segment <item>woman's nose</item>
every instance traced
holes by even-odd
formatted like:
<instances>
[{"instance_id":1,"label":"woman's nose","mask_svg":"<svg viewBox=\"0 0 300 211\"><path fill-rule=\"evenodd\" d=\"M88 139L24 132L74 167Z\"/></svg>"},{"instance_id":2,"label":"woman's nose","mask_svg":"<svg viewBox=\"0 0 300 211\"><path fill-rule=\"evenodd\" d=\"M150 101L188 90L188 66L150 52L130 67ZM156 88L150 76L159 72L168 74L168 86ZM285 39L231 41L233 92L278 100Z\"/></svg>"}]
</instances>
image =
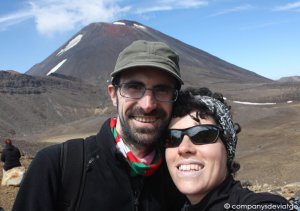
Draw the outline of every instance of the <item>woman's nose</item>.
<instances>
[{"instance_id":1,"label":"woman's nose","mask_svg":"<svg viewBox=\"0 0 300 211\"><path fill-rule=\"evenodd\" d=\"M196 152L196 148L195 146L187 135L184 136L182 141L178 147L178 153L181 154L192 154Z\"/></svg>"}]
</instances>

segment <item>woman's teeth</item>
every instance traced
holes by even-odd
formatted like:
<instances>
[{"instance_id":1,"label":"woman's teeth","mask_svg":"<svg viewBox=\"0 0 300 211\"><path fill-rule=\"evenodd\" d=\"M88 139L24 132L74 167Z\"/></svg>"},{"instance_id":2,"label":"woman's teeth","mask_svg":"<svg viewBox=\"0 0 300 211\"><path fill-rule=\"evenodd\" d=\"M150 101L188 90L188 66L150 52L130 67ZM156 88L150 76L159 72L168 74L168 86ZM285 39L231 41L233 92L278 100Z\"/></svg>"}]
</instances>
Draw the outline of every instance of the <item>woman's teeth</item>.
<instances>
[{"instance_id":1,"label":"woman's teeth","mask_svg":"<svg viewBox=\"0 0 300 211\"><path fill-rule=\"evenodd\" d=\"M181 171L191 171L191 170L195 171L199 171L201 168L201 166L197 164L184 164L186 165L181 165L177 168Z\"/></svg>"}]
</instances>

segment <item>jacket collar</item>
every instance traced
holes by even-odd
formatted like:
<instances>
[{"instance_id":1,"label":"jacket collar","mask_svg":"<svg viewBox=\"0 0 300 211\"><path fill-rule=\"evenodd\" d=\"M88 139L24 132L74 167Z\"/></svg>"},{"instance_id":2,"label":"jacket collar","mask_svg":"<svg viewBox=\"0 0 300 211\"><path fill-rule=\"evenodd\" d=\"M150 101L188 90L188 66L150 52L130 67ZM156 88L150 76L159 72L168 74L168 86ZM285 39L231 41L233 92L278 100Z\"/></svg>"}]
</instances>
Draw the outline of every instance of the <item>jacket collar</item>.
<instances>
[{"instance_id":1,"label":"jacket collar","mask_svg":"<svg viewBox=\"0 0 300 211\"><path fill-rule=\"evenodd\" d=\"M182 210L183 211L187 210L185 211L191 210L189 211L198 210L208 210L210 206L215 204L216 202L226 200L229 196L230 190L232 187L236 182L230 174L224 181L209 193L201 200L198 204L192 205L188 202L186 202Z\"/></svg>"},{"instance_id":2,"label":"jacket collar","mask_svg":"<svg viewBox=\"0 0 300 211\"><path fill-rule=\"evenodd\" d=\"M97 151L100 150L102 154L103 153L106 154L107 158L114 158L120 161L125 161L124 157L123 156L119 151L116 146L116 144L113 135L111 131L110 124L110 118L109 117L103 124L100 130L96 136L96 146Z\"/></svg>"}]
</instances>

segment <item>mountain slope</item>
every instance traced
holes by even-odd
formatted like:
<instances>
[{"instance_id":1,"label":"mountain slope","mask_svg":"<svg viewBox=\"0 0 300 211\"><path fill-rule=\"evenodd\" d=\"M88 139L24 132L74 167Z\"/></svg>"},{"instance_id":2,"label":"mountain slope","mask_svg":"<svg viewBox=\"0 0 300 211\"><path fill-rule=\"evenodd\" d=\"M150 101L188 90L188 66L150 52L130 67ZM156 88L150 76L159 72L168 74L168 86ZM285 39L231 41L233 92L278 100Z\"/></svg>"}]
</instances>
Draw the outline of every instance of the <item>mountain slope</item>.
<instances>
[{"instance_id":1,"label":"mountain slope","mask_svg":"<svg viewBox=\"0 0 300 211\"><path fill-rule=\"evenodd\" d=\"M44 78L22 74L15 74L0 70L0 136L19 136L31 134L34 134L47 128L73 121L99 113L104 106L102 102L107 100L105 95L101 95L104 91L94 86L84 84L79 81L75 81L53 77Z\"/></svg>"},{"instance_id":2,"label":"mountain slope","mask_svg":"<svg viewBox=\"0 0 300 211\"><path fill-rule=\"evenodd\" d=\"M110 80L110 74L114 67L119 52L135 40L141 39L152 41L163 41L173 48L180 55L180 64L182 71L182 76L188 85L195 85L201 82L235 82L239 83L252 82L270 82L270 80L249 71L228 63L199 49L193 47L151 28L136 22L124 20L112 23L93 23L84 28L73 37L65 44L42 62L32 67L26 74L44 76L53 72L79 78L92 84L98 84L104 81Z\"/></svg>"}]
</instances>

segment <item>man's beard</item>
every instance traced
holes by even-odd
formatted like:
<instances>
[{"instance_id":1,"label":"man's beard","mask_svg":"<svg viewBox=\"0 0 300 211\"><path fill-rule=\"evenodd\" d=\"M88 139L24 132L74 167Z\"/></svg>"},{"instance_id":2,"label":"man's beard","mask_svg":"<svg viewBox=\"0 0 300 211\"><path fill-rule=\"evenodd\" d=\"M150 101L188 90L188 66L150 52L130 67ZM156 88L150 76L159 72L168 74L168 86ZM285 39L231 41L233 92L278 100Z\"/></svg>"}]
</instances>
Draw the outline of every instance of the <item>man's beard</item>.
<instances>
[{"instance_id":1,"label":"man's beard","mask_svg":"<svg viewBox=\"0 0 300 211\"><path fill-rule=\"evenodd\" d=\"M171 118L166 118L167 116L166 112L164 110L160 109L159 108L154 110L150 113L146 113L140 108L136 108L129 111L125 114L127 118L126 120L125 116L119 114L120 123L122 130L122 139L128 144L133 146L137 149L142 149L151 150L162 141L163 141L165 130L167 129L170 119ZM130 125L129 122L132 121L132 116L135 116L133 115L148 116L157 116L161 118L162 124L152 128L139 128L133 126L135 125Z\"/></svg>"}]
</instances>

